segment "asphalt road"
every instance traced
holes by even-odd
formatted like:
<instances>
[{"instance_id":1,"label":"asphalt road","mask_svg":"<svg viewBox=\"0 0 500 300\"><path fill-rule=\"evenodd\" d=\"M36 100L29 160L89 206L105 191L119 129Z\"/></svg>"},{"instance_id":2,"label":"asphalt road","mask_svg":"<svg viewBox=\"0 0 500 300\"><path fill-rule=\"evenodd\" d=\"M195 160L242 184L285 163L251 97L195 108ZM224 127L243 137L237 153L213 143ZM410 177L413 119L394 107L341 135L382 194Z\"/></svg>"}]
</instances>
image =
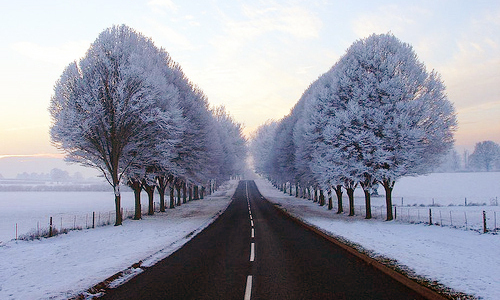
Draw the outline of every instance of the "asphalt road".
<instances>
[{"instance_id":1,"label":"asphalt road","mask_svg":"<svg viewBox=\"0 0 500 300\"><path fill-rule=\"evenodd\" d=\"M108 290L101 299L423 299L418 294L319 236L305 229L276 211L272 204L263 199L253 181L241 181L228 208L217 220L175 253L151 267L118 288Z\"/></svg>"}]
</instances>

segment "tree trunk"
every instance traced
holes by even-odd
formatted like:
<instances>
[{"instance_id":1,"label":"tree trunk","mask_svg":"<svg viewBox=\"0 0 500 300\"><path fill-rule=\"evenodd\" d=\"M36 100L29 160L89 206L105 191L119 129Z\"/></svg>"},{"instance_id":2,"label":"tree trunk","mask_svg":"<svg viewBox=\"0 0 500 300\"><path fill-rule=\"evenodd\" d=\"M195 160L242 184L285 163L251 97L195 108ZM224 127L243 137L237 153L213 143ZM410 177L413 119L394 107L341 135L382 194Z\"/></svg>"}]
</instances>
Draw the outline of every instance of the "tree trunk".
<instances>
[{"instance_id":1,"label":"tree trunk","mask_svg":"<svg viewBox=\"0 0 500 300\"><path fill-rule=\"evenodd\" d=\"M316 202L314 203L318 202L318 191L316 186L314 189L314 193L313 202Z\"/></svg>"},{"instance_id":2,"label":"tree trunk","mask_svg":"<svg viewBox=\"0 0 500 300\"><path fill-rule=\"evenodd\" d=\"M128 182L128 184L132 189L134 193L135 205L134 221L135 220L139 220L142 218L141 203L141 198L140 194L142 189L140 180L130 179Z\"/></svg>"},{"instance_id":3,"label":"tree trunk","mask_svg":"<svg viewBox=\"0 0 500 300\"><path fill-rule=\"evenodd\" d=\"M348 195L349 201L349 212L348 216L353 216L355 215L354 202L354 188L347 188L346 190Z\"/></svg>"},{"instance_id":4,"label":"tree trunk","mask_svg":"<svg viewBox=\"0 0 500 300\"><path fill-rule=\"evenodd\" d=\"M181 186L180 184L176 184L177 198L178 196L177 206L181 206Z\"/></svg>"},{"instance_id":5,"label":"tree trunk","mask_svg":"<svg viewBox=\"0 0 500 300\"><path fill-rule=\"evenodd\" d=\"M115 213L116 215L115 222L114 226L118 226L122 225L121 205L121 197L118 184L114 186L115 194Z\"/></svg>"},{"instance_id":6,"label":"tree trunk","mask_svg":"<svg viewBox=\"0 0 500 300\"><path fill-rule=\"evenodd\" d=\"M319 205L322 206L325 204L324 196L323 191L324 190L320 189L319 201Z\"/></svg>"},{"instance_id":7,"label":"tree trunk","mask_svg":"<svg viewBox=\"0 0 500 300\"><path fill-rule=\"evenodd\" d=\"M200 199L204 199L205 188L203 185L200 190Z\"/></svg>"},{"instance_id":8,"label":"tree trunk","mask_svg":"<svg viewBox=\"0 0 500 300\"><path fill-rule=\"evenodd\" d=\"M193 200L193 187L190 183L188 193L189 195L188 200L191 201Z\"/></svg>"},{"instance_id":9,"label":"tree trunk","mask_svg":"<svg viewBox=\"0 0 500 300\"><path fill-rule=\"evenodd\" d=\"M330 188L328 191L328 210L332 210L333 208L332 193Z\"/></svg>"},{"instance_id":10,"label":"tree trunk","mask_svg":"<svg viewBox=\"0 0 500 300\"><path fill-rule=\"evenodd\" d=\"M158 184L157 190L158 190L160 200L160 212L165 212L165 193L167 185L167 180L165 177L161 176L157 178Z\"/></svg>"},{"instance_id":11,"label":"tree trunk","mask_svg":"<svg viewBox=\"0 0 500 300\"><path fill-rule=\"evenodd\" d=\"M341 214L343 211L343 206L342 191L342 187L341 185L337 185L334 189L336 194L338 203L338 207L337 214Z\"/></svg>"},{"instance_id":12,"label":"tree trunk","mask_svg":"<svg viewBox=\"0 0 500 300\"><path fill-rule=\"evenodd\" d=\"M299 186L297 183L295 186L295 197L298 198L299 196Z\"/></svg>"},{"instance_id":13,"label":"tree trunk","mask_svg":"<svg viewBox=\"0 0 500 300\"><path fill-rule=\"evenodd\" d=\"M194 191L194 196L193 200L199 200L198 186L196 185L195 184L193 189Z\"/></svg>"},{"instance_id":14,"label":"tree trunk","mask_svg":"<svg viewBox=\"0 0 500 300\"><path fill-rule=\"evenodd\" d=\"M187 184L185 181L183 184L183 202L184 204L187 203Z\"/></svg>"},{"instance_id":15,"label":"tree trunk","mask_svg":"<svg viewBox=\"0 0 500 300\"><path fill-rule=\"evenodd\" d=\"M169 207L170 209L174 209L175 207L174 189L173 184L172 183L170 187L170 203Z\"/></svg>"},{"instance_id":16,"label":"tree trunk","mask_svg":"<svg viewBox=\"0 0 500 300\"><path fill-rule=\"evenodd\" d=\"M385 179L381 182L384 187L386 195L386 202L387 216L386 221L390 221L393 220L392 203L392 192L395 182L395 181L389 179Z\"/></svg>"},{"instance_id":17,"label":"tree trunk","mask_svg":"<svg viewBox=\"0 0 500 300\"><path fill-rule=\"evenodd\" d=\"M369 188L367 189L363 189L365 197L366 214L365 219L370 219L372 218L371 211L371 197L370 190Z\"/></svg>"},{"instance_id":18,"label":"tree trunk","mask_svg":"<svg viewBox=\"0 0 500 300\"><path fill-rule=\"evenodd\" d=\"M143 188L146 192L148 196L148 215L154 215L154 191L155 187L154 185L150 185L146 183L143 183Z\"/></svg>"}]
</instances>

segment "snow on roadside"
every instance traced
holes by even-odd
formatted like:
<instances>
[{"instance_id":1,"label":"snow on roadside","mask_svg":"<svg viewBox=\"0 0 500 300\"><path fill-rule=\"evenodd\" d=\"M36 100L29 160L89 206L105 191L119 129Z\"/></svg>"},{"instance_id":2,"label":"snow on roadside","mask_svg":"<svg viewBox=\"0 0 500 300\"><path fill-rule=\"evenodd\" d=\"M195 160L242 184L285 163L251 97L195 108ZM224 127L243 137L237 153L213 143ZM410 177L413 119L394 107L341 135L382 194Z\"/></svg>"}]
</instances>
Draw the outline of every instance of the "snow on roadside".
<instances>
[{"instance_id":1,"label":"snow on roadside","mask_svg":"<svg viewBox=\"0 0 500 300\"><path fill-rule=\"evenodd\" d=\"M458 230L446 227L428 226L421 224L403 224L396 222L384 222L380 220L366 220L359 218L350 218L345 215L337 215L333 212L310 201L288 196L274 188L267 180L257 179L255 181L262 195L271 202L276 203L293 215L318 228L362 246L366 249L383 256L397 260L401 264L413 269L416 273L429 279L435 280L455 290L478 296L485 299L498 299L500 295L500 239L499 235L481 234L475 232Z\"/></svg>"},{"instance_id":2,"label":"snow on roadside","mask_svg":"<svg viewBox=\"0 0 500 300\"><path fill-rule=\"evenodd\" d=\"M75 231L48 239L29 241L11 241L0 245L0 299L66 299L82 292L94 285L142 260L149 265L173 253L214 220L229 204L238 182L232 181L214 194L198 201L193 201L171 210L151 216L145 216L141 221L125 220L123 226L107 226L89 230Z\"/></svg>"}]
</instances>

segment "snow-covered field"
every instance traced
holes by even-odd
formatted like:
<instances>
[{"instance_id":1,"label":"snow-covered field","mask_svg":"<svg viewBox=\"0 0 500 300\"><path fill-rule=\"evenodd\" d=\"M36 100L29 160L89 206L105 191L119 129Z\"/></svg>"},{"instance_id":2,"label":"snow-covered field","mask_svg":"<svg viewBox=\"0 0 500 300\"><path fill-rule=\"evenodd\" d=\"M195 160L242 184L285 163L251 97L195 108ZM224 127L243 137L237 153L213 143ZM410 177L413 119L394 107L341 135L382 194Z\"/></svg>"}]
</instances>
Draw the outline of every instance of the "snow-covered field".
<instances>
[{"instance_id":1,"label":"snow-covered field","mask_svg":"<svg viewBox=\"0 0 500 300\"><path fill-rule=\"evenodd\" d=\"M85 228L87 224L91 224L93 211L96 213L96 222L102 223L109 220L114 221L114 196L113 192L59 192L0 192L0 244L16 238L16 223L17 225L18 236L37 229L37 226L41 228L48 228L50 216L53 218L53 224L58 230L63 225L64 228L80 227ZM133 192L122 192L122 207L125 213L134 209L134 199ZM147 195L142 192L142 206L147 208Z\"/></svg>"},{"instance_id":2,"label":"snow-covered field","mask_svg":"<svg viewBox=\"0 0 500 300\"><path fill-rule=\"evenodd\" d=\"M393 203L397 212L397 218L399 222L414 223L429 223L429 208L432 212L432 223L467 230L483 231L483 210L486 214L487 229L491 231L500 228L500 208L499 204L500 196L500 172L483 172L481 173L435 173L423 176L402 178L396 182L393 194ZM381 186L377 189L380 197L372 197L372 216L377 219L386 219L386 212L384 190ZM355 214L364 217L365 211L363 191L358 187L355 191ZM343 203L344 211L348 211L348 199L344 190L343 197ZM333 192L333 211L337 210L336 196Z\"/></svg>"},{"instance_id":3,"label":"snow-covered field","mask_svg":"<svg viewBox=\"0 0 500 300\"><path fill-rule=\"evenodd\" d=\"M500 299L500 235L483 234L473 231L458 230L450 227L429 226L424 224L407 224L396 221L386 223L380 219L365 220L362 216L350 217L344 214L338 215L311 201L286 195L276 189L266 180L257 178L256 182L262 195L271 201L280 205L290 213L309 223L335 236L339 236L359 245L375 254L394 259L413 270L418 274L432 280L436 280L453 289L487 299ZM441 197L446 198L446 190L455 197L474 195L479 199L494 196L499 190L499 173L480 174L478 180L490 180L490 176L495 179L487 183L485 192L476 188L484 183L472 179L474 174L464 175L470 179L461 183L447 180L447 184L442 182L435 187L428 185L446 174L434 174L421 178L409 178L397 183L397 193L409 201L413 198L416 203L425 203L425 198L434 195L438 198L437 190L431 191L439 187ZM419 182L426 184L419 187ZM471 194L464 193L469 189ZM448 174L451 178L456 174ZM364 201L361 197L356 201ZM465 174L458 174L459 178Z\"/></svg>"},{"instance_id":4,"label":"snow-covered field","mask_svg":"<svg viewBox=\"0 0 500 300\"><path fill-rule=\"evenodd\" d=\"M144 266L151 265L175 251L188 241L192 236L210 224L218 214L225 210L237 186L237 181L231 181L214 194L202 200L193 201L164 213L159 213L153 216L146 216L140 221L125 220L123 227L107 226L84 230L74 231L51 238L31 241L21 241L11 240L0 243L0 299L65 299L82 292L112 275L127 268L141 260ZM93 211L113 209L112 194L88 193L70 193L66 195L69 202L64 202L64 195L54 199L54 192L31 194L36 211L48 214L56 212L73 213L88 210ZM5 209L11 209L6 214L23 214L27 212L18 207L14 212L10 205L4 205L1 209L3 218ZM33 206L27 205L24 209L32 210ZM39 218L33 214L32 218Z\"/></svg>"},{"instance_id":5,"label":"snow-covered field","mask_svg":"<svg viewBox=\"0 0 500 300\"><path fill-rule=\"evenodd\" d=\"M15 241L15 223L21 234L39 226L47 226L49 217L53 217L56 228L60 227L60 218L63 217L63 227L69 228L73 226L74 216L90 216L93 211L102 213L101 218L106 219L106 213L114 210L113 194L106 192L0 192L0 299L64 299L78 293L141 260L146 260L145 265L150 264L170 254L190 239L185 236L194 231L199 231L211 222L215 216L228 205L238 182L232 181L230 185L204 200L191 202L173 210L137 221L126 220L121 227L107 226L85 230L75 231L52 238L30 241ZM396 260L420 274L457 290L491 299L500 299L500 237L496 235L421 224L405 224L404 217L407 210L420 211L424 220L429 208L419 206L434 204L442 207L433 207L434 222L440 222L438 210L442 210L442 219L452 209L454 226L459 221L457 217L467 210L468 214L475 210L481 215L483 210L490 212L499 211L498 206L463 206L466 197L469 203L486 203L500 196L500 172L492 173L465 173L439 174L410 178L404 178L397 182L394 191L394 202L398 207L398 220L394 222L384 222L383 197L373 199L373 212L376 217L380 206L382 215L373 220L364 221L362 206L364 201L361 190L356 190L357 216L350 218L345 215L338 215L310 201L284 195L262 180L256 181L262 194L285 207L288 211L310 223L334 234L341 236L374 252ZM123 192L122 206L130 212L133 208L133 193ZM146 196L142 195L143 207L147 206Z\"/></svg>"}]
</instances>

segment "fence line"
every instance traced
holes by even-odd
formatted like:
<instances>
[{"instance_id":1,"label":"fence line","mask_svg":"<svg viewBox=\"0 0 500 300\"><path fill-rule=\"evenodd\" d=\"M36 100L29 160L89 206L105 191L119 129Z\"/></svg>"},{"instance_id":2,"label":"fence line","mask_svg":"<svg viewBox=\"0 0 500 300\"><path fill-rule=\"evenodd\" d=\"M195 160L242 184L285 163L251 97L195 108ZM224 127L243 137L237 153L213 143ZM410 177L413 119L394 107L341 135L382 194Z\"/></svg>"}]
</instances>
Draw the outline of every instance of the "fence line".
<instances>
[{"instance_id":1,"label":"fence line","mask_svg":"<svg viewBox=\"0 0 500 300\"><path fill-rule=\"evenodd\" d=\"M72 230L92 229L98 227L107 226L113 224L116 214L114 210L113 211L97 212L91 212L83 214L53 214L57 217L50 217L43 221L36 221L36 228L29 229L23 233L19 233L19 224L15 222L15 239L34 239L42 237L50 237L61 233L65 233ZM135 214L135 208L122 208L121 212L123 219L132 219ZM147 215L148 211L148 205L142 205L141 210L142 215ZM154 202L154 212L159 213L159 202Z\"/></svg>"},{"instance_id":2,"label":"fence line","mask_svg":"<svg viewBox=\"0 0 500 300\"><path fill-rule=\"evenodd\" d=\"M393 215L396 222L412 224L423 224L448 227L466 230L471 230L481 232L496 232L500 231L500 227L497 221L497 216L500 212L500 208L494 209L490 206L467 206L461 207L453 206L449 207L415 206L393 206ZM382 206L372 206L372 219L378 219L385 220L387 215L386 207ZM355 205L355 216L365 216L365 205ZM349 212L349 204L344 201L342 206L345 215ZM335 200L332 211L337 211L338 206Z\"/></svg>"}]
</instances>

